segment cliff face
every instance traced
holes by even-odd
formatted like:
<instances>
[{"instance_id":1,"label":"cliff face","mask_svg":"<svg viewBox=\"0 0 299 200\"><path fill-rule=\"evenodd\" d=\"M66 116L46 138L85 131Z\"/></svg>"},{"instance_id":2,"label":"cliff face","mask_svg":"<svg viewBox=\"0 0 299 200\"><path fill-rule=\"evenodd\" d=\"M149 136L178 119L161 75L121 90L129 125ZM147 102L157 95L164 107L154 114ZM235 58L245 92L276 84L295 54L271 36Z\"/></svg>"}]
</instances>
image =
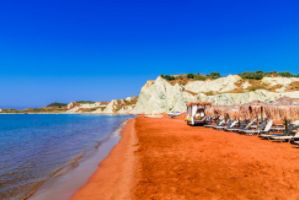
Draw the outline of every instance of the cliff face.
<instances>
[{"instance_id":1,"label":"cliff face","mask_svg":"<svg viewBox=\"0 0 299 200\"><path fill-rule=\"evenodd\" d=\"M284 96L294 98L299 98L299 78L270 77L266 77L261 80L243 80L239 75L230 75L228 76L212 80L200 81L188 80L183 82L178 82L168 81L161 77L159 77L153 81L148 81L143 87L140 92L139 97L130 97L123 99L113 100L109 102L102 102L78 104L79 103L69 103L67 112L72 113L85 113L108 114L158 114L173 111L177 111L184 112L186 109L186 103L192 101L207 101L217 105L234 105L247 103L258 100L265 102L271 102Z\"/></svg>"},{"instance_id":2,"label":"cliff face","mask_svg":"<svg viewBox=\"0 0 299 200\"><path fill-rule=\"evenodd\" d=\"M140 92L139 97L130 97L123 99L118 99L107 102L73 102L62 108L49 110L49 108L33 109L28 109L19 111L14 109L0 109L0 113L22 113L26 112L35 113L43 112L76 113L113 114L155 114L166 113L172 111L186 112L186 102L199 101L207 101L217 105L237 105L247 103L254 101L271 102L276 100L282 97L299 98L299 78L273 77L265 77L260 80L255 80L243 79L238 75L229 75L229 76L213 79L207 79L204 81L190 79L186 76L180 76L185 79L172 79L169 81L159 76L155 81L148 81L143 87Z\"/></svg>"},{"instance_id":3,"label":"cliff face","mask_svg":"<svg viewBox=\"0 0 299 200\"><path fill-rule=\"evenodd\" d=\"M68 105L68 113L84 113L105 114L131 114L135 106L137 99L137 97L129 97L125 99L113 100L109 102L105 102L87 103L79 103L73 102L69 104Z\"/></svg>"},{"instance_id":4,"label":"cliff face","mask_svg":"<svg viewBox=\"0 0 299 200\"><path fill-rule=\"evenodd\" d=\"M151 81L146 83L142 89L135 107L132 113L160 113L167 112L171 110L184 110L186 107L185 103L194 99L193 94L184 90L184 87L178 84L172 85L167 81L160 77L159 77L153 82Z\"/></svg>"},{"instance_id":5,"label":"cliff face","mask_svg":"<svg viewBox=\"0 0 299 200\"><path fill-rule=\"evenodd\" d=\"M295 98L299 98L299 91L294 91L289 88L293 83L298 83L299 79L297 78L270 77L266 77L259 81L253 81L243 80L238 74L225 77L214 80L200 81L191 81L184 85L179 83L172 84L160 77L159 77L154 81L147 82L141 91L135 107L132 112L136 114L146 113L147 114L154 114L172 111L179 111L184 112L186 109L186 103L192 101L208 101L218 105L232 105L248 103L257 100L265 102L270 102L284 96Z\"/></svg>"}]
</instances>

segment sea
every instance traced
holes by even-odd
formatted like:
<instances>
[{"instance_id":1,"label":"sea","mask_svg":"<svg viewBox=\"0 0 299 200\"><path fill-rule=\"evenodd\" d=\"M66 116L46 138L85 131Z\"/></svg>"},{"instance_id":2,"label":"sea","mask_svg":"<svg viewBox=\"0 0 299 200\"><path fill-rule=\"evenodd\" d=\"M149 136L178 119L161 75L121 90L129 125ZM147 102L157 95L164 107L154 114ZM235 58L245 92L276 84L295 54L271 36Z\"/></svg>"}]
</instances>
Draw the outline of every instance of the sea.
<instances>
[{"instance_id":1,"label":"sea","mask_svg":"<svg viewBox=\"0 0 299 200\"><path fill-rule=\"evenodd\" d=\"M92 174L100 162L110 151L119 140L120 136L118 133L124 123L134 116L128 115L107 115L61 114L9 114L5 115L0 115L0 200L12 200L35 199L41 200L54 199L59 200L68 199Z\"/></svg>"}]
</instances>

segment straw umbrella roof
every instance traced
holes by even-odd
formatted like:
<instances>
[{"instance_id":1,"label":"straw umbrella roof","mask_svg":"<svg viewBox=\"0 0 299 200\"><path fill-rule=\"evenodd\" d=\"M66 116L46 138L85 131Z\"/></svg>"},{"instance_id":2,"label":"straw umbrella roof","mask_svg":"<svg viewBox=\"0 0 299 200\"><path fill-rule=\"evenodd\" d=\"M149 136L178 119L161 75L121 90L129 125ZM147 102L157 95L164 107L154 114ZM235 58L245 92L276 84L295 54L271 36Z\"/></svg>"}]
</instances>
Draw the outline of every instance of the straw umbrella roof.
<instances>
[{"instance_id":1,"label":"straw umbrella roof","mask_svg":"<svg viewBox=\"0 0 299 200\"><path fill-rule=\"evenodd\" d=\"M193 106L194 105L206 107L206 106L210 106L213 105L209 102L189 102L188 101L187 106Z\"/></svg>"},{"instance_id":2,"label":"straw umbrella roof","mask_svg":"<svg viewBox=\"0 0 299 200\"><path fill-rule=\"evenodd\" d=\"M299 99L294 99L286 97L283 97L274 102L268 103L257 101L253 101L253 102L241 105L229 106L211 105L209 102L208 104L194 103L188 105L210 105L206 109L206 114L213 115L217 114L222 116L227 115L231 118L249 119L254 118L270 118L276 121L281 121L285 119L292 120L292 121L299 120Z\"/></svg>"},{"instance_id":3,"label":"straw umbrella roof","mask_svg":"<svg viewBox=\"0 0 299 200\"><path fill-rule=\"evenodd\" d=\"M283 97L272 103L266 103L258 101L257 101L242 105L240 110L246 112L246 109L249 114L250 112L252 117L257 117L261 116L270 118L277 121L286 119L293 120L298 120L299 118L299 100L286 97Z\"/></svg>"},{"instance_id":4,"label":"straw umbrella roof","mask_svg":"<svg viewBox=\"0 0 299 200\"><path fill-rule=\"evenodd\" d=\"M217 106L214 105L212 106L207 109L206 110L207 114L214 115L218 114L219 115L223 115L221 116L227 115L231 118L239 118L240 116L240 107L238 106L221 106L217 105Z\"/></svg>"},{"instance_id":5,"label":"straw umbrella roof","mask_svg":"<svg viewBox=\"0 0 299 200\"><path fill-rule=\"evenodd\" d=\"M298 120L299 118L299 105L296 101L292 100L290 101L286 101L286 99L281 99L283 100L280 100L271 104L268 104L266 108L267 114L270 118L275 119L279 119L283 120L284 119L293 120Z\"/></svg>"}]
</instances>

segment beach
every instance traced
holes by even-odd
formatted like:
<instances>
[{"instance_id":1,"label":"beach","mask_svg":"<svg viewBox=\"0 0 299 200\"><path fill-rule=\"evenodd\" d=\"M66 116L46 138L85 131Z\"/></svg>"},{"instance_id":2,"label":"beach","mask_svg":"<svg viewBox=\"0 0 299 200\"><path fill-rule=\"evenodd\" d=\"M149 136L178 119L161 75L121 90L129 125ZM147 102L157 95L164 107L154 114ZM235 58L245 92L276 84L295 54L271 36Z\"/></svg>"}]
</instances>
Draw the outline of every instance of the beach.
<instances>
[{"instance_id":1,"label":"beach","mask_svg":"<svg viewBox=\"0 0 299 200\"><path fill-rule=\"evenodd\" d=\"M134 186L136 180L135 173L137 169L136 159L134 154L137 148L137 141L135 133L135 119L130 119L123 128L120 134L122 137L122 139L110 153L107 158L103 160L97 170L92 176L89 180L80 190L76 192L72 198L74 200L116 199L131 199Z\"/></svg>"},{"instance_id":2,"label":"beach","mask_svg":"<svg viewBox=\"0 0 299 200\"><path fill-rule=\"evenodd\" d=\"M104 199L299 199L299 149L287 143L280 143L263 140L255 136L248 136L200 127L187 126L183 119L155 118L147 118L143 116L139 116L134 119L129 120L121 132L122 139L114 148L105 160L101 163L96 171L86 184L73 195L73 200Z\"/></svg>"}]
</instances>

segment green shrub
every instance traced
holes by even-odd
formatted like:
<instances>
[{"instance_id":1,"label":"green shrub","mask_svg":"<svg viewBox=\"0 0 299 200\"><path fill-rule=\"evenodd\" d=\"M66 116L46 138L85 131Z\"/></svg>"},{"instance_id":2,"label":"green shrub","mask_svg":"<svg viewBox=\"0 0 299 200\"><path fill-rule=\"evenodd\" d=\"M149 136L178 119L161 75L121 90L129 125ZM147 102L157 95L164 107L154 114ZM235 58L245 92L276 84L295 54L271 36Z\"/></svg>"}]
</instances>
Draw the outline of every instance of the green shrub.
<instances>
[{"instance_id":1,"label":"green shrub","mask_svg":"<svg viewBox=\"0 0 299 200\"><path fill-rule=\"evenodd\" d=\"M261 71L257 71L255 72L246 72L239 74L242 78L243 79L259 80L260 80L268 74Z\"/></svg>"},{"instance_id":2,"label":"green shrub","mask_svg":"<svg viewBox=\"0 0 299 200\"><path fill-rule=\"evenodd\" d=\"M287 77L299 77L299 75L296 75L289 72L278 72L274 71L270 72L257 71L255 72L246 72L239 74L243 79L258 80L260 80L265 77L270 76L272 76L276 77L274 76Z\"/></svg>"},{"instance_id":3,"label":"green shrub","mask_svg":"<svg viewBox=\"0 0 299 200\"><path fill-rule=\"evenodd\" d=\"M196 74L195 76L194 74L194 79L196 80L203 81L207 80L207 76L205 75L200 74Z\"/></svg>"},{"instance_id":4,"label":"green shrub","mask_svg":"<svg viewBox=\"0 0 299 200\"><path fill-rule=\"evenodd\" d=\"M221 74L218 72L212 72L206 76L212 79L216 79L221 77Z\"/></svg>"},{"instance_id":5,"label":"green shrub","mask_svg":"<svg viewBox=\"0 0 299 200\"><path fill-rule=\"evenodd\" d=\"M176 79L174 76L168 75L161 75L162 78L168 81L172 81Z\"/></svg>"},{"instance_id":6,"label":"green shrub","mask_svg":"<svg viewBox=\"0 0 299 200\"><path fill-rule=\"evenodd\" d=\"M190 79L194 79L194 74L187 74L187 78Z\"/></svg>"},{"instance_id":7,"label":"green shrub","mask_svg":"<svg viewBox=\"0 0 299 200\"><path fill-rule=\"evenodd\" d=\"M55 103L52 103L46 106L49 107L64 107L68 105L64 103L53 102Z\"/></svg>"},{"instance_id":8,"label":"green shrub","mask_svg":"<svg viewBox=\"0 0 299 200\"><path fill-rule=\"evenodd\" d=\"M281 72L277 74L280 76L285 77L292 77L296 76L288 72Z\"/></svg>"},{"instance_id":9,"label":"green shrub","mask_svg":"<svg viewBox=\"0 0 299 200\"><path fill-rule=\"evenodd\" d=\"M92 104L96 102L92 101L86 101L82 100L80 101L76 101L76 103L83 104Z\"/></svg>"}]
</instances>

